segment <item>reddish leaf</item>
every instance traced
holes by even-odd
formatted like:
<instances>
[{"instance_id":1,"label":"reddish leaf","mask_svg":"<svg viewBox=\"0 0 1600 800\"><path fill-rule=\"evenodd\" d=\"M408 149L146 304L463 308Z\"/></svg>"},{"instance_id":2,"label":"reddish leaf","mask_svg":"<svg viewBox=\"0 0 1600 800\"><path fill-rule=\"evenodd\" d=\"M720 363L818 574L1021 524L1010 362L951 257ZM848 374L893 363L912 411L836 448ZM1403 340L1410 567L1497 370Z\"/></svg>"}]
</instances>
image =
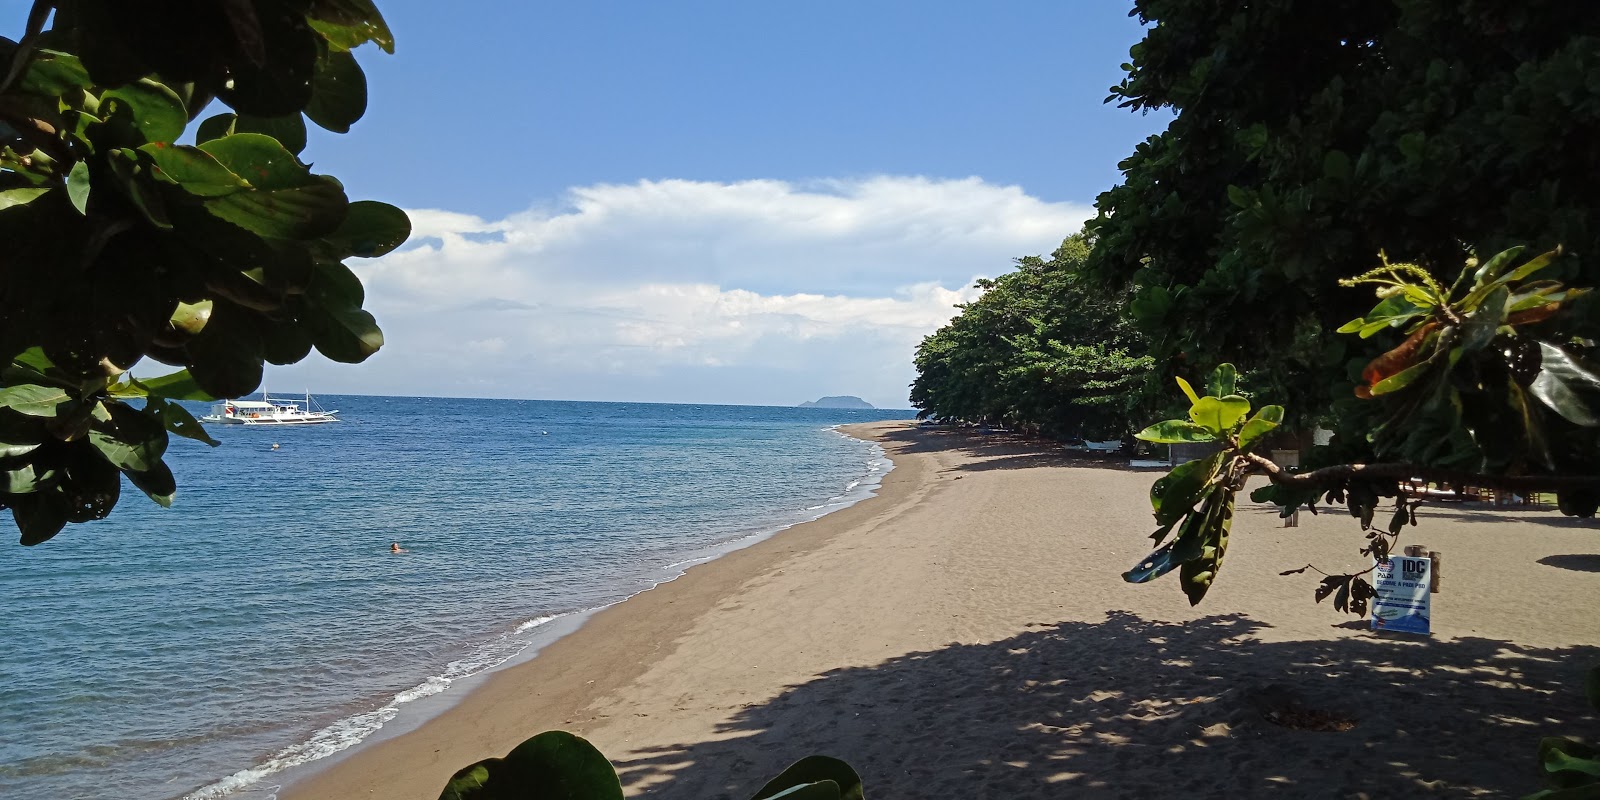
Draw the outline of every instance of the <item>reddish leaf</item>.
<instances>
[{"instance_id":1,"label":"reddish leaf","mask_svg":"<svg viewBox=\"0 0 1600 800\"><path fill-rule=\"evenodd\" d=\"M1396 374L1416 364L1419 360L1419 352L1426 337L1439 328L1439 323L1431 321L1426 323L1406 339L1401 345L1371 361L1364 369L1362 375L1364 385L1357 388L1356 393L1358 397L1369 398L1371 388L1383 380Z\"/></svg>"}]
</instances>

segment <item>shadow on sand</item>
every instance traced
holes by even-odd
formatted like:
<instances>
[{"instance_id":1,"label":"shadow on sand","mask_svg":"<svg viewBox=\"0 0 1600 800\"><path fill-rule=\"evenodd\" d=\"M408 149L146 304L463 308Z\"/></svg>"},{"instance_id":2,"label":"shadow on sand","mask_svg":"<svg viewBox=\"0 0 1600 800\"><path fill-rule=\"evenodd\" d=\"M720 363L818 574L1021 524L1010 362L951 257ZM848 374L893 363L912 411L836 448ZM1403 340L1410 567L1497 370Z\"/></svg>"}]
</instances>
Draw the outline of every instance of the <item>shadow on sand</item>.
<instances>
[{"instance_id":1,"label":"shadow on sand","mask_svg":"<svg viewBox=\"0 0 1600 800\"><path fill-rule=\"evenodd\" d=\"M1441 641L1345 638L1329 641L1263 643L1254 636L1265 626L1239 615L1213 616L1185 624L1153 622L1119 611L1100 623L1060 622L991 644L955 645L892 659L873 667L832 670L767 702L738 709L719 729L719 740L659 749L617 764L625 786L651 786L651 798L746 798L790 762L813 751L843 757L863 774L868 795L880 798L1341 797L1517 797L1538 788L1535 751L1540 736L1562 734L1595 737L1599 726L1582 699L1582 674L1600 659L1600 648L1534 649L1486 639ZM1268 717L1300 720L1298 729L1274 724Z\"/></svg>"}]
</instances>

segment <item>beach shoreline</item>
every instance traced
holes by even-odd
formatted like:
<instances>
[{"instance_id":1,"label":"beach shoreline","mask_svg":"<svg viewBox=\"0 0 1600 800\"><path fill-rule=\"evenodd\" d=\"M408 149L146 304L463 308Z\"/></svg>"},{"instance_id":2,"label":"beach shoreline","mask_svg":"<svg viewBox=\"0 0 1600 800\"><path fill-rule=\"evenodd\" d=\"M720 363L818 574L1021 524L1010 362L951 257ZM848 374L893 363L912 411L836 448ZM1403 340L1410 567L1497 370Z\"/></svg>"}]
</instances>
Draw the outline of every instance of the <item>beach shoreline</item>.
<instances>
[{"instance_id":1,"label":"beach shoreline","mask_svg":"<svg viewBox=\"0 0 1600 800\"><path fill-rule=\"evenodd\" d=\"M550 721L525 735L509 734L514 740L496 753L493 745L444 772L438 783L441 789L451 773L474 760L500 755L533 733L554 728L570 729L569 719L586 698L617 682L629 672L611 672L605 685L585 680L582 692L569 678L573 662L594 658L595 645L586 640L618 633L638 634L639 623L613 622L611 617L641 614L656 620L661 606L676 606L682 599L688 608L702 608L720 598L740 577L800 548L813 547L856 524L855 514L847 520L835 519L862 507L903 493L918 481L905 474L887 453L879 456L888 464L858 499L840 495L848 504L811 519L753 534L719 545L712 554L693 559L681 573L609 605L565 615L547 640L530 645L531 653L480 675L450 706L432 710L425 718L407 725L402 732L380 731L349 749L264 778L266 784L281 783L275 797L284 800L303 797L344 796L370 780L370 768L399 757L410 764L411 742L397 747L394 755L367 752L413 735L424 735L439 718L479 713L464 706L498 707L500 697L529 681L542 682L551 670L561 677L555 690L538 695L554 695L558 702L533 719ZM887 423L858 423L832 426L839 434L877 443L870 429ZM650 596L693 576L697 588L685 598ZM601 658L610 665L626 661L607 651ZM420 797L436 797L436 791L416 793ZM781 537L783 550L773 545Z\"/></svg>"},{"instance_id":2,"label":"beach shoreline","mask_svg":"<svg viewBox=\"0 0 1600 800\"><path fill-rule=\"evenodd\" d=\"M1347 515L1324 515L1283 530L1269 507L1241 507L1227 571L1199 610L1190 608L1172 583L1125 585L1119 571L1143 554L1150 513L1143 497L1154 475L1083 464L1010 438L889 422L847 427L851 435L877 439L895 465L876 496L690 569L683 576L605 609L525 663L501 671L417 729L365 747L283 787L279 798L435 798L452 772L478 759L502 755L535 732L560 728L588 737L616 763L628 794L673 798L746 797L787 763L816 751L847 758L876 796L1030 796L1073 789L1089 796L1143 796L1186 787L1243 796L1391 796L1427 791L1440 796L1515 796L1533 790L1533 747L1545 733L1593 735L1597 721L1581 709L1581 671L1600 659L1600 621L1558 612L1573 596L1592 596L1600 575L1581 566L1596 534L1543 511L1489 514L1473 524L1441 509L1421 532L1452 559L1451 582L1436 599L1433 639L1380 638L1310 598L1310 584L1276 574L1311 559L1337 566L1350 562L1361 538ZM1267 721L1274 704L1313 709L1351 724L1343 733L1284 728Z\"/></svg>"}]
</instances>

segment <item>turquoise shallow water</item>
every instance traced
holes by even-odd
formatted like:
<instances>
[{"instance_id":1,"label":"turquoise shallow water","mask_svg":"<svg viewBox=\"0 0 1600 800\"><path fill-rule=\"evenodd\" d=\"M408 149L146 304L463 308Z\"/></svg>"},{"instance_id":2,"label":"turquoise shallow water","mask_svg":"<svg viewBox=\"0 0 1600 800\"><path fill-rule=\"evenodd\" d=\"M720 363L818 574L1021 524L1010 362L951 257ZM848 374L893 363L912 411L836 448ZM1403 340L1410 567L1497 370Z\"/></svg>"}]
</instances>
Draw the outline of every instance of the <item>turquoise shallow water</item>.
<instances>
[{"instance_id":1,"label":"turquoise shallow water","mask_svg":"<svg viewBox=\"0 0 1600 800\"><path fill-rule=\"evenodd\" d=\"M181 486L176 507L163 511L129 488L112 519L73 528L40 547L0 546L0 796L164 798L261 795L281 769L333 753L404 719L410 704L519 654L549 619L616 601L678 574L684 562L712 554L727 543L815 517L862 496L887 466L876 447L829 430L834 424L911 416L911 412L378 397L320 397L347 422L292 429L213 427L218 449L176 440L170 457ZM411 551L398 557L387 552L391 540Z\"/></svg>"}]
</instances>

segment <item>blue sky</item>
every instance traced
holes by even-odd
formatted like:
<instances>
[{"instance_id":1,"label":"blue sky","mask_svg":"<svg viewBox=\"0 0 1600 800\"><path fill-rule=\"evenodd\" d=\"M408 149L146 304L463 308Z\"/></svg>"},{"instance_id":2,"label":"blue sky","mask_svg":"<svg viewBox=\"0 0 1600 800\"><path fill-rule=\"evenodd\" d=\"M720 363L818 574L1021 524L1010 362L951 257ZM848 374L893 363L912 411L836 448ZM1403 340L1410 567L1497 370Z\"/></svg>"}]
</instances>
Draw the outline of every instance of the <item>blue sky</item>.
<instances>
[{"instance_id":1,"label":"blue sky","mask_svg":"<svg viewBox=\"0 0 1600 800\"><path fill-rule=\"evenodd\" d=\"M749 2L475 2L468 4L378 0L398 40L391 57L368 45L357 52L369 78L370 111L349 135L315 135L305 157L343 181L354 198L382 199L411 211L418 232L406 249L376 261L353 262L388 339L385 349L363 366L333 365L318 359L268 372L271 386L320 392L790 405L826 394L855 394L881 406L905 407L913 348L974 295L971 280L1005 271L1016 256L1048 252L1087 218L1095 196L1118 181L1117 163L1167 118L1134 114L1102 103L1141 31L1125 3ZM0 0L0 15L14 36L28 3Z\"/></svg>"}]
</instances>

